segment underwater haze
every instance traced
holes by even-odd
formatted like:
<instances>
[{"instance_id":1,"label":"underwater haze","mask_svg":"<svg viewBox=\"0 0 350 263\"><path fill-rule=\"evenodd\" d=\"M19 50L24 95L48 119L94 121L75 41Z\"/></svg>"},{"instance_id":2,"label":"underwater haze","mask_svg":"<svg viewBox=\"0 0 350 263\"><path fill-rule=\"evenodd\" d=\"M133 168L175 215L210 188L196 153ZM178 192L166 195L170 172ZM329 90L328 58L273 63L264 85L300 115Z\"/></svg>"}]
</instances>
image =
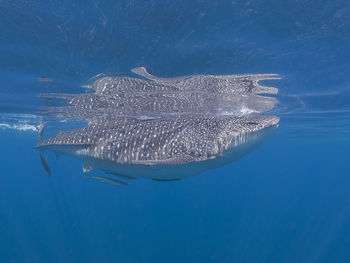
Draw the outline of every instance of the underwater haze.
<instances>
[{"instance_id":1,"label":"underwater haze","mask_svg":"<svg viewBox=\"0 0 350 263\"><path fill-rule=\"evenodd\" d=\"M0 239L0 262L198 262L327 263L350 262L350 24L350 2L346 0L289 0L232 0L124 1L80 0L0 0ZM134 76L130 69L145 66L150 74L165 78L194 75L278 74L282 79L263 79L259 84L278 88L278 94L269 96L279 102L267 114L279 117L279 124L267 140L253 151L235 161L178 181L162 182L142 178L129 181L127 186L119 186L84 176L80 160L64 155L57 157L51 152L45 153L45 163L36 148L43 118L42 106L51 106L40 94L86 94L88 86L102 76ZM48 120L44 137L54 136L67 120ZM102 171L96 170L92 175L103 176ZM52 176L45 175L47 164Z\"/></svg>"}]
</instances>

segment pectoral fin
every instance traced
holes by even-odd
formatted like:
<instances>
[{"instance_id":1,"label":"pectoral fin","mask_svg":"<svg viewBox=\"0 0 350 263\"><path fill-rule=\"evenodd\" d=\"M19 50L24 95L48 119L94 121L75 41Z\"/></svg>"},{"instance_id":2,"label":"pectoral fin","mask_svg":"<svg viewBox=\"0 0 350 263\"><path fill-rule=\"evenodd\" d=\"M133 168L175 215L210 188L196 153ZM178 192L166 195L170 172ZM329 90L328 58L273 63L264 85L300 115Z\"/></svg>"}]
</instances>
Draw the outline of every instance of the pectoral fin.
<instances>
[{"instance_id":1,"label":"pectoral fin","mask_svg":"<svg viewBox=\"0 0 350 263\"><path fill-rule=\"evenodd\" d=\"M153 181L164 182L179 181L183 178L175 178L173 179L152 179Z\"/></svg>"},{"instance_id":2,"label":"pectoral fin","mask_svg":"<svg viewBox=\"0 0 350 263\"><path fill-rule=\"evenodd\" d=\"M91 178L97 179L101 181L111 183L115 185L122 186L124 186L128 184L126 183L118 180L103 176L93 176L86 174L84 175Z\"/></svg>"},{"instance_id":3,"label":"pectoral fin","mask_svg":"<svg viewBox=\"0 0 350 263\"><path fill-rule=\"evenodd\" d=\"M133 180L137 178L130 176L116 173L112 172L106 172L106 174L108 174L119 177L129 180Z\"/></svg>"}]
</instances>

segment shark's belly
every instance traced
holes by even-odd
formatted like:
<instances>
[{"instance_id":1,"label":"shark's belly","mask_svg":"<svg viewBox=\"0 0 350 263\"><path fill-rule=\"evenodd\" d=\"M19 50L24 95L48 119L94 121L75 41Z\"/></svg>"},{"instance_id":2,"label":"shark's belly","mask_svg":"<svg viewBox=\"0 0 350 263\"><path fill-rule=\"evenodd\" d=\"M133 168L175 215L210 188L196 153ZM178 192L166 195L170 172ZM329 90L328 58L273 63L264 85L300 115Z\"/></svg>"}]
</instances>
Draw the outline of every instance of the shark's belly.
<instances>
[{"instance_id":1,"label":"shark's belly","mask_svg":"<svg viewBox=\"0 0 350 263\"><path fill-rule=\"evenodd\" d=\"M72 152L68 153L74 157L81 159L84 167L88 167L91 169L99 169L108 174L124 175L132 177L145 178L159 180L174 180L188 177L202 173L208 170L220 167L224 165L235 161L253 150L266 140L271 134L276 127L271 127L260 131L249 134L246 143L233 147L221 154L205 161L195 161L183 164L153 164L147 165L143 164L123 163L112 162L91 157L84 155L78 150L73 153Z\"/></svg>"}]
</instances>

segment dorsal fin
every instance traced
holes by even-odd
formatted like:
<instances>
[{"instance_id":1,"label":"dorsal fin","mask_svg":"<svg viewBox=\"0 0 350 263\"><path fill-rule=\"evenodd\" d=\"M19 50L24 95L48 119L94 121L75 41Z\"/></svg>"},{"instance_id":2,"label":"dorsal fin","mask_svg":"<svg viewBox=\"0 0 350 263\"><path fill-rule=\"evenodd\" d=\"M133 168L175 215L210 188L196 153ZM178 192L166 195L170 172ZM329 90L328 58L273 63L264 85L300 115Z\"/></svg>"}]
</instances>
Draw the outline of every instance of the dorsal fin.
<instances>
[{"instance_id":1,"label":"dorsal fin","mask_svg":"<svg viewBox=\"0 0 350 263\"><path fill-rule=\"evenodd\" d=\"M157 80L161 79L161 78L154 76L148 73L145 67L139 67L131 69L132 72L138 75L146 78L152 80Z\"/></svg>"}]
</instances>

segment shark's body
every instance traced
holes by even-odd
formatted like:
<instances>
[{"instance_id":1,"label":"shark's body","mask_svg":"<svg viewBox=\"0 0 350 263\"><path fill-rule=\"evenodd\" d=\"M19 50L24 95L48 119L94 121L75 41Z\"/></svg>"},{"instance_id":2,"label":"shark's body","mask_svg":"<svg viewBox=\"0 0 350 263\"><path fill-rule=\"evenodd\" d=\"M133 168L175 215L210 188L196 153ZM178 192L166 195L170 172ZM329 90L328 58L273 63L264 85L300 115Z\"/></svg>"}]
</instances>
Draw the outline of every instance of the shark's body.
<instances>
[{"instance_id":1,"label":"shark's body","mask_svg":"<svg viewBox=\"0 0 350 263\"><path fill-rule=\"evenodd\" d=\"M252 149L264 140L267 134L264 129L275 126L279 119L272 116L258 116L236 117L229 116L201 117L184 116L180 118L175 118L151 120L137 120L128 118L96 121L90 123L87 127L66 131L61 131L55 136L39 142L37 148L44 150L51 150L56 152L73 156L82 160L85 170L98 169L111 173L156 179L175 179L189 176L214 167L220 163L233 161ZM181 166L187 164L187 168Z\"/></svg>"},{"instance_id":2,"label":"shark's body","mask_svg":"<svg viewBox=\"0 0 350 263\"><path fill-rule=\"evenodd\" d=\"M89 121L88 126L73 130L61 131L55 136L44 140L40 138L37 148L41 150L49 150L63 154L67 154L82 160L84 173L97 168L108 174L118 175L125 178L140 177L162 180L175 180L197 174L208 169L214 168L233 161L255 148L267 137L280 120L277 116L257 115L272 109L278 101L274 98L261 96L257 94L276 94L278 89L258 85L259 80L276 78L275 74L218 76L210 75L197 75L175 78L160 78L150 75L145 68L135 68L133 72L147 79L143 79L121 76L100 78L88 87L95 93L70 95L64 94L45 94L41 97L52 98L60 97L68 100L67 105L59 107L51 106L48 111L51 116L58 118L76 118ZM119 184L117 180L105 179L107 181ZM44 159L42 158L45 167L49 170Z\"/></svg>"}]
</instances>

